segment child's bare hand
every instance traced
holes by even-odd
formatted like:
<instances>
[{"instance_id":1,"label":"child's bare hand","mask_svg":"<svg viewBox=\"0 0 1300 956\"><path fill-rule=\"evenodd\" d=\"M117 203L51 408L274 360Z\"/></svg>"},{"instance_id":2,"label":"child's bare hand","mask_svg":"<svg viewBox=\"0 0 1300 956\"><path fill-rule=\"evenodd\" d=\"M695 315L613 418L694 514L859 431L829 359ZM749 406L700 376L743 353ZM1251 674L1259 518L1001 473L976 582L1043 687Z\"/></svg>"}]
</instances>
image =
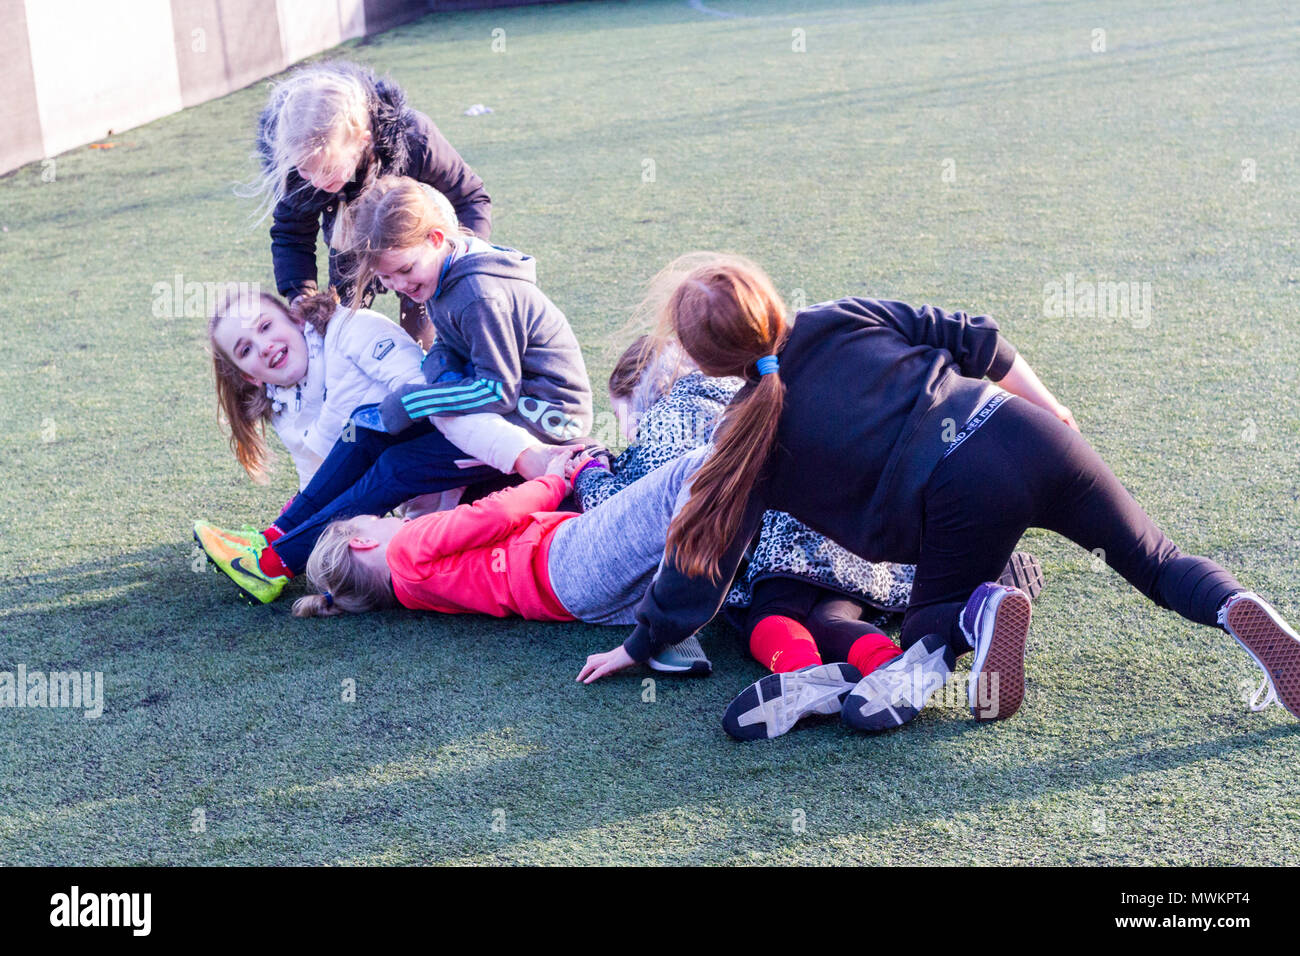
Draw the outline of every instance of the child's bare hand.
<instances>
[{"instance_id":1,"label":"child's bare hand","mask_svg":"<svg viewBox=\"0 0 1300 956\"><path fill-rule=\"evenodd\" d=\"M520 454L515 463L515 472L527 480L531 480L546 474L552 458L552 450L547 446L539 444L526 449Z\"/></svg>"},{"instance_id":2,"label":"child's bare hand","mask_svg":"<svg viewBox=\"0 0 1300 956\"><path fill-rule=\"evenodd\" d=\"M592 460L592 456L584 450L577 455L571 458L566 462L565 471L565 476L571 483L576 472L580 469L588 462Z\"/></svg>"},{"instance_id":3,"label":"child's bare hand","mask_svg":"<svg viewBox=\"0 0 1300 956\"><path fill-rule=\"evenodd\" d=\"M568 479L569 473L569 467L574 457L582 452L581 447L571 447L565 446L554 452L546 469L546 474L553 474Z\"/></svg>"},{"instance_id":4,"label":"child's bare hand","mask_svg":"<svg viewBox=\"0 0 1300 956\"><path fill-rule=\"evenodd\" d=\"M1081 431L1070 410L1066 407L1058 403L1055 411L1056 417L1077 433Z\"/></svg>"},{"instance_id":5,"label":"child's bare hand","mask_svg":"<svg viewBox=\"0 0 1300 956\"><path fill-rule=\"evenodd\" d=\"M577 677L578 681L589 684L603 677L632 666L636 663L626 651L622 645L608 652L590 655Z\"/></svg>"}]
</instances>

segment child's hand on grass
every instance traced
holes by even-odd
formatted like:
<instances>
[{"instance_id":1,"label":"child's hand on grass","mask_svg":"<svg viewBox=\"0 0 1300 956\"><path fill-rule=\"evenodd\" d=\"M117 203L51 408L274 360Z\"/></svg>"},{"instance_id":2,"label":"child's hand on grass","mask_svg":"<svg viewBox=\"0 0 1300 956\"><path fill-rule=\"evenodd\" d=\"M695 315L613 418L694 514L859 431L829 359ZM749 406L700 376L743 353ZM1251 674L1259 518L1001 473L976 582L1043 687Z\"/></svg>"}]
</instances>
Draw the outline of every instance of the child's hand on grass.
<instances>
[{"instance_id":1,"label":"child's hand on grass","mask_svg":"<svg viewBox=\"0 0 1300 956\"><path fill-rule=\"evenodd\" d=\"M576 679L585 684L589 684L603 677L632 666L636 663L628 654L621 644L614 649L605 653L590 655Z\"/></svg>"}]
</instances>

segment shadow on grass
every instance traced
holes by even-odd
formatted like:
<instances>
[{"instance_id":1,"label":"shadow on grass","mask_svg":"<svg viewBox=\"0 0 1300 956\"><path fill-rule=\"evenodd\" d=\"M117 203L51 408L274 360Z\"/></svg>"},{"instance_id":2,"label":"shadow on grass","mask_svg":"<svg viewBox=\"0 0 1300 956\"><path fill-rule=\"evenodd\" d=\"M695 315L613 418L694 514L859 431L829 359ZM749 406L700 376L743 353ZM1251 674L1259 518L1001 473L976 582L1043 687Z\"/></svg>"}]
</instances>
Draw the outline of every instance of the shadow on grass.
<instances>
[{"instance_id":1,"label":"shadow on grass","mask_svg":"<svg viewBox=\"0 0 1300 956\"><path fill-rule=\"evenodd\" d=\"M157 816L202 804L222 837L205 848L176 837L154 857L175 862L266 862L259 839L278 833L276 860L422 862L480 858L639 859L658 841L666 858L716 861L781 847L788 833L788 805L819 807L846 836L885 834L901 823L945 820L955 811L989 811L1145 774L1167 772L1296 739L1295 725L1221 734L1180 722L1175 730L1209 738L1169 745L1134 713L1135 733L1103 742L1069 737L1043 746L1040 715L1028 710L1005 724L981 726L949 709L931 709L906 728L871 738L823 721L769 742L739 745L722 734L719 717L733 694L761 674L727 625L716 623L703 635L716 675L706 680L675 679L638 670L583 687L573 680L586 654L615 646L626 629L399 611L318 621L291 621L286 601L259 610L236 605L234 591L217 574L191 572L183 541L3 580L14 600L0 627L24 638L8 646L32 660L32 650L124 655L113 667L132 677L133 703L81 734L85 759L104 763L67 801L69 782L41 771L17 802L6 801L0 830L57 854L63 831L104 823L123 835L104 858L123 862ZM338 676L352 674L360 681L359 705L338 706ZM52 593L108 592L66 608L40 608ZM32 724L25 745L48 746L65 728ZM493 833L491 815L508 812L510 827ZM122 589L150 595L124 608ZM149 678L174 667L173 681Z\"/></svg>"}]
</instances>

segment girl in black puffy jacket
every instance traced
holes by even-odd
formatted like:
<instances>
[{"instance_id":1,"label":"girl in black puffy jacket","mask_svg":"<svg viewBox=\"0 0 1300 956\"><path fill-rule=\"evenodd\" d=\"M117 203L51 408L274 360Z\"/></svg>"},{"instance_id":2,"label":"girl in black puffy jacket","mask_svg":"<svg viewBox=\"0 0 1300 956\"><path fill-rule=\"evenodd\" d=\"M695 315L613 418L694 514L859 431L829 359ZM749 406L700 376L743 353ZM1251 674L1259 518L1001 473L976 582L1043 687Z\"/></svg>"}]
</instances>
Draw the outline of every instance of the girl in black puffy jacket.
<instances>
[{"instance_id":1,"label":"girl in black puffy jacket","mask_svg":"<svg viewBox=\"0 0 1300 956\"><path fill-rule=\"evenodd\" d=\"M329 282L346 302L351 300L344 237L335 234L340 212L381 174L405 175L431 186L449 198L462 228L484 239L489 239L491 203L482 181L425 115L409 107L403 90L365 67L343 61L303 66L275 86L259 121L256 150L263 170L253 187L274 220L271 229L273 267L278 291L291 301L317 289L316 243L321 232L329 246ZM402 327L427 349L433 337L421 304L401 298ZM364 292L366 306L382 287L376 283Z\"/></svg>"}]
</instances>

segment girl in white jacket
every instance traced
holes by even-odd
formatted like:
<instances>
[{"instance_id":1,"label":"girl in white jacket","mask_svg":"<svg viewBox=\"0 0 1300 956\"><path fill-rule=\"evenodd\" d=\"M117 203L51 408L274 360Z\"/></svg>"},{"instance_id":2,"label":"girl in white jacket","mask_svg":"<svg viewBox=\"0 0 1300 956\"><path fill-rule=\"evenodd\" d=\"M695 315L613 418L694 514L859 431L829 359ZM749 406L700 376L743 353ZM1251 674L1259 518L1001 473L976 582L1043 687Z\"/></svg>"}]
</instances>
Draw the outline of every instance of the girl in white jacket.
<instances>
[{"instance_id":1,"label":"girl in white jacket","mask_svg":"<svg viewBox=\"0 0 1300 956\"><path fill-rule=\"evenodd\" d=\"M337 443L369 439L369 433L357 431L349 417L357 407L379 401L399 386L423 381L421 348L397 325L378 312L342 308L330 293L302 298L291 307L267 294L227 298L210 321L209 334L220 410L231 431L230 444L239 462L256 482L264 483L269 456L264 427L268 420L290 452L298 469L300 493L277 521L260 534L250 527L234 533L197 521L194 534L212 555L209 541L217 537L262 547L284 533L277 523L295 523L294 508L319 510L322 494L333 500L341 482L352 484L335 469L326 477L316 473ZM543 473L551 453L532 433L494 413L436 417L431 427L402 437L404 442L451 443L465 455L453 461L458 474L433 472L410 489L415 493L438 493L504 473L517 472L529 479ZM257 597L255 586L245 590ZM434 427L441 435L430 439Z\"/></svg>"},{"instance_id":2,"label":"girl in white jacket","mask_svg":"<svg viewBox=\"0 0 1300 956\"><path fill-rule=\"evenodd\" d=\"M263 385L271 413L267 418L294 460L301 489L306 488L322 461L344 433L354 408L379 402L400 385L423 382L421 349L402 329L382 314L365 308L354 312L336 303L330 295L320 294L304 298L288 311L290 321L297 326L305 349L306 371L298 381L283 385L271 380L276 369L268 367ZM522 453L542 447L528 431L493 414L436 417L433 422L444 435L471 458L505 473L513 472ZM258 448L255 437L247 460L239 447L250 443L234 422L242 416L223 394L223 373L217 369L218 393L225 417L232 423L232 447L254 480L263 481L267 454L264 442ZM294 332L284 328L283 364L298 357ZM261 405L243 386L232 390L238 407ZM214 364L222 360L214 335Z\"/></svg>"}]
</instances>

